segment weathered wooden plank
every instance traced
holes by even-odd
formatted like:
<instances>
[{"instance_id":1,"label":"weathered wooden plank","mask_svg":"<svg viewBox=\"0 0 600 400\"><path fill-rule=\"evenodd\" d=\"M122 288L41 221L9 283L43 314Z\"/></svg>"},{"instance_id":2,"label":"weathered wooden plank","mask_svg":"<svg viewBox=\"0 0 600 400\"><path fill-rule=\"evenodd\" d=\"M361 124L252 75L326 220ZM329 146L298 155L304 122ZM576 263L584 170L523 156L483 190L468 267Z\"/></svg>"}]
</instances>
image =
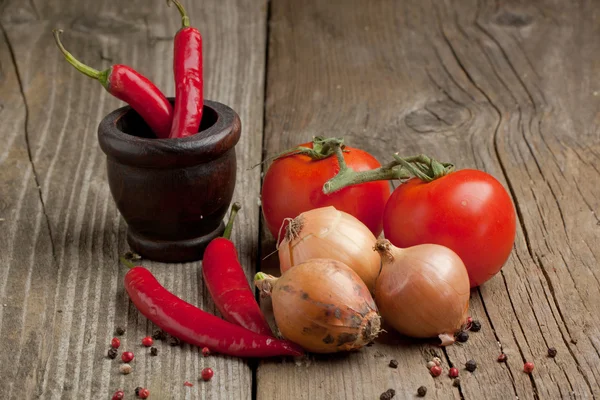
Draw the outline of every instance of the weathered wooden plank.
<instances>
[{"instance_id":1,"label":"weathered wooden plank","mask_svg":"<svg viewBox=\"0 0 600 400\"><path fill-rule=\"evenodd\" d=\"M114 63L130 64L155 81L168 96L174 93L172 73L172 38L181 23L175 8L168 9L162 1L133 1L124 3L112 0L101 2L58 1L50 2L9 2L3 6L1 18L4 37L0 42L2 104L0 138L9 145L0 151L2 197L1 203L0 301L0 332L6 344L0 358L0 392L3 398L90 398L94 395L107 396L121 386L131 396L136 386L147 386L157 399L200 398L223 399L252 397L252 372L246 361L219 356L204 358L191 346L173 347L159 342L159 357L151 357L138 342L155 328L131 306L121 284L125 271L118 263L118 255L126 251L125 225L115 207L106 182L104 156L97 144L96 127L103 115L121 104L112 98L96 83L76 73L54 47L51 28L63 27L65 44L77 57L95 67L105 68ZM185 3L193 23L201 29L204 40L206 97L231 105L240 115L244 129L238 147L238 174L235 198L243 207L233 236L249 276L254 270L258 233L258 170L246 171L260 155L262 129L266 4L240 0ZM150 262L146 264L169 290L209 311L216 312L202 284L200 264L167 265ZM106 359L106 351L116 325L127 328L120 348L135 351L134 372L126 377L118 373L119 362ZM215 378L207 385L196 380L204 365L215 369ZM195 383L192 388L182 386L185 380Z\"/></svg>"},{"instance_id":2,"label":"weathered wooden plank","mask_svg":"<svg viewBox=\"0 0 600 400\"><path fill-rule=\"evenodd\" d=\"M465 168L474 167L488 171L502 181L514 197L520 223L514 252L503 271L472 295L471 314L483 322L483 330L461 346L451 346L444 352L445 362L461 368L462 388L454 388L447 376L432 380L424 366L427 352L435 348L421 343L394 345L378 343L356 354L321 359L307 367L272 362L260 364L257 373L258 398L374 398L391 386L400 398L413 398L418 385L429 386L428 398L501 398L592 398L600 394L598 368L600 327L593 311L600 303L597 258L598 187L592 183L598 179L598 92L591 83L599 67L596 15L600 12L597 3L583 2L574 7L552 0L531 6L507 3L469 1L455 2L336 1L330 2L296 2L281 0L272 3L266 108L265 151L270 155L317 135L346 136L348 144L366 149L382 160L389 159L393 150L408 155L423 152ZM475 359L480 367L471 375L460 366L469 359ZM263 231L263 254L273 250L273 238ZM531 376L521 372L525 361L535 361L536 369ZM510 356L508 364L498 364L495 359L502 350ZM385 367L391 357L402 362L398 371ZM557 347L559 354L554 360L545 356L549 346ZM266 261L261 268L276 270L276 261Z\"/></svg>"}]
</instances>

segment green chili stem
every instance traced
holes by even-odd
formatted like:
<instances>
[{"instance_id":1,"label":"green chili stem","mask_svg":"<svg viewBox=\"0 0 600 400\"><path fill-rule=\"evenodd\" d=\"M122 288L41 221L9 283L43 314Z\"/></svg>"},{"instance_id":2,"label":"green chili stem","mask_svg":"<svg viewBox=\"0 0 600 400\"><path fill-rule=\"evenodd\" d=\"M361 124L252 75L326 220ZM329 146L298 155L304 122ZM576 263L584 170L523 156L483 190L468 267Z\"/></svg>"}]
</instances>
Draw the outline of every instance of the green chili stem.
<instances>
[{"instance_id":1,"label":"green chili stem","mask_svg":"<svg viewBox=\"0 0 600 400\"><path fill-rule=\"evenodd\" d=\"M232 206L228 222L225 229L223 234L223 238L228 239L230 239L231 234L233 227L234 220L236 216L238 211L240 210L241 206L238 202L235 202Z\"/></svg>"},{"instance_id":2,"label":"green chili stem","mask_svg":"<svg viewBox=\"0 0 600 400\"><path fill-rule=\"evenodd\" d=\"M182 19L182 28L189 27L190 25L190 19L181 3L177 0L167 0L167 4L169 7L172 2L178 9Z\"/></svg>"}]
</instances>

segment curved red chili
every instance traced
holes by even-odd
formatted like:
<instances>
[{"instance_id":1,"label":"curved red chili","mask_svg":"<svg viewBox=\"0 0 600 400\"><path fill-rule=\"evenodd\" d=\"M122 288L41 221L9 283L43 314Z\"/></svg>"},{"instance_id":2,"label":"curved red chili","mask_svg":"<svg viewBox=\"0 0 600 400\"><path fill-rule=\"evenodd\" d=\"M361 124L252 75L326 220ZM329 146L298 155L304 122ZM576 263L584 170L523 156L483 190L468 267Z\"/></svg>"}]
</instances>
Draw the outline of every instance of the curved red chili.
<instances>
[{"instance_id":1,"label":"curved red chili","mask_svg":"<svg viewBox=\"0 0 600 400\"><path fill-rule=\"evenodd\" d=\"M188 343L201 347L207 346L212 350L229 356L246 357L298 356L304 353L298 345L288 341L279 340L269 336L261 335L226 321L204 311L186 302L165 289L156 279L149 270L140 266L136 266L129 270L124 279L124 286L131 300L137 309L147 318L164 331ZM132 265L129 261L122 258L122 262L128 265Z\"/></svg>"},{"instance_id":2,"label":"curved red chili","mask_svg":"<svg viewBox=\"0 0 600 400\"><path fill-rule=\"evenodd\" d=\"M176 34L174 41L174 56L173 65L176 93L173 122L170 134L170 138L185 137L198 134L203 112L203 72L202 49L202 38L200 32L195 28L191 27L189 19L183 6L176 0L166 0L169 6L171 1L177 6L182 18L182 26Z\"/></svg>"},{"instance_id":3,"label":"curved red chili","mask_svg":"<svg viewBox=\"0 0 600 400\"><path fill-rule=\"evenodd\" d=\"M226 320L237 324L254 332L265 335L272 335L272 332L256 300L240 263L235 246L229 238L232 230L234 219L240 207L239 203L234 203L231 212L223 237L213 239L206 248L203 258L202 271L205 283L217 308Z\"/></svg>"},{"instance_id":4,"label":"curved red chili","mask_svg":"<svg viewBox=\"0 0 600 400\"><path fill-rule=\"evenodd\" d=\"M173 117L173 108L162 92L148 79L130 67L118 63L103 71L96 70L82 63L66 50L60 40L60 34L64 31L55 29L53 33L57 45L69 63L73 65L77 70L90 77L99 81L110 94L130 105L143 119L159 138L169 138Z\"/></svg>"}]
</instances>

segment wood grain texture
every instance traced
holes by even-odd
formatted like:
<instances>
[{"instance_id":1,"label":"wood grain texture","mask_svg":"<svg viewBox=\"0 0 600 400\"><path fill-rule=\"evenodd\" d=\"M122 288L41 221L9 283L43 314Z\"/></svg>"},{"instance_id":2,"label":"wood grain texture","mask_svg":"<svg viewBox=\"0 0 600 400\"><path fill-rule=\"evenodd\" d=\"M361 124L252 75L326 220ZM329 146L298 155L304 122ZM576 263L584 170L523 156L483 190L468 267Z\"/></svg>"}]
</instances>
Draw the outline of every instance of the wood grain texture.
<instances>
[{"instance_id":1,"label":"wood grain texture","mask_svg":"<svg viewBox=\"0 0 600 400\"><path fill-rule=\"evenodd\" d=\"M164 1L35 1L9 1L1 3L0 72L0 136L3 144L0 151L0 264L0 333L4 341L0 358L0 392L3 399L27 398L70 399L105 397L120 387L131 397L136 386L147 386L155 399L250 399L252 390L252 371L246 361L218 356L203 359L196 348L171 346L158 342L159 357L152 357L139 341L155 328L131 306L121 284L126 269L118 265L118 256L127 250L124 224L113 203L106 180L105 161L96 139L97 124L106 113L121 105L97 83L81 75L66 63L53 43L51 28L64 28L63 41L75 56L95 67L103 69L114 63L130 64L150 78L168 95L173 95L172 66L172 38L181 21L175 8L166 8ZM253 273L258 239L259 208L257 203L259 170L245 171L261 155L266 8L264 2L227 0L185 3L193 23L201 29L204 39L205 97L231 105L242 118L242 137L238 145L238 177L235 197L243 206L233 236L249 276ZM164 285L183 298L211 312L216 311L202 284L200 263L170 265L146 263ZM120 349L135 351L134 372L126 377L118 373L119 362L106 359L106 352L116 325L127 328ZM203 366L212 366L216 375L210 384L203 384L197 379ZM182 386L185 380L195 383L192 388Z\"/></svg>"},{"instance_id":2,"label":"wood grain texture","mask_svg":"<svg viewBox=\"0 0 600 400\"><path fill-rule=\"evenodd\" d=\"M424 365L434 347L420 343L396 345L378 343L355 354L322 359L307 366L269 362L260 364L257 372L258 398L335 399L376 398L388 388L396 389L396 398L413 399L419 385L428 386L428 398L503 399L595 398L600 396L598 307L600 292L597 263L599 151L599 91L594 82L600 68L598 33L599 3L590 1L568 4L556 1L525 2L459 1L333 1L329 2L273 0L270 25L266 110L265 153L269 156L318 135L345 136L349 145L364 148L382 161L390 159L393 150L405 155L424 153L465 168L481 168L498 178L512 194L520 221L514 252L501 273L472 294L471 314L482 321L483 329L463 345L451 346L444 351L445 366L456 365L461 371L462 387L454 388L448 377L431 378ZM273 251L273 238L262 230L263 254ZM480 367L471 375L462 367L468 359L475 359ZM522 373L524 361L533 361L537 367L531 376ZM509 356L508 364L498 364L495 359L502 350ZM390 357L401 362L397 371L386 367ZM547 347L556 347L559 355L553 359L546 357ZM276 261L264 261L263 269L276 270Z\"/></svg>"}]
</instances>

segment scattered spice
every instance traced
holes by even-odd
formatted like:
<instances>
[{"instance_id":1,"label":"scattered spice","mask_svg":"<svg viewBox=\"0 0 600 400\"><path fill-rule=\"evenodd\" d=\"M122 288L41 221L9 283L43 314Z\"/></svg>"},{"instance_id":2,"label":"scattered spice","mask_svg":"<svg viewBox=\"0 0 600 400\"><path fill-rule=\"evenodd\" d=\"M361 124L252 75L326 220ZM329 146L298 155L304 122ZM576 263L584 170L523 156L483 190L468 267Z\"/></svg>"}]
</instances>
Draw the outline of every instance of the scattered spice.
<instances>
[{"instance_id":1,"label":"scattered spice","mask_svg":"<svg viewBox=\"0 0 600 400\"><path fill-rule=\"evenodd\" d=\"M421 386L417 389L417 393L419 397L423 397L425 396L427 392L427 388L425 386Z\"/></svg>"},{"instance_id":2,"label":"scattered spice","mask_svg":"<svg viewBox=\"0 0 600 400\"><path fill-rule=\"evenodd\" d=\"M388 389L387 391L383 392L380 396L380 400L391 400L395 395L395 390L393 389Z\"/></svg>"},{"instance_id":3,"label":"scattered spice","mask_svg":"<svg viewBox=\"0 0 600 400\"><path fill-rule=\"evenodd\" d=\"M442 362L440 358L439 357L435 357L431 360L438 366L441 366L442 364Z\"/></svg>"},{"instance_id":4,"label":"scattered spice","mask_svg":"<svg viewBox=\"0 0 600 400\"><path fill-rule=\"evenodd\" d=\"M150 395L150 391L148 389L144 388L139 391L139 397L142 399L147 399Z\"/></svg>"},{"instance_id":5,"label":"scattered spice","mask_svg":"<svg viewBox=\"0 0 600 400\"><path fill-rule=\"evenodd\" d=\"M460 378L455 378L453 381L453 386L455 387L459 387L461 383Z\"/></svg>"},{"instance_id":6,"label":"scattered spice","mask_svg":"<svg viewBox=\"0 0 600 400\"><path fill-rule=\"evenodd\" d=\"M524 372L529 374L533 371L534 367L534 363L532 362L526 362L524 365L524 369L523 367Z\"/></svg>"},{"instance_id":7,"label":"scattered spice","mask_svg":"<svg viewBox=\"0 0 600 400\"><path fill-rule=\"evenodd\" d=\"M213 370L210 368L204 368L201 373L201 377L204 381L208 381L211 380L214 374Z\"/></svg>"},{"instance_id":8,"label":"scattered spice","mask_svg":"<svg viewBox=\"0 0 600 400\"><path fill-rule=\"evenodd\" d=\"M556 348L552 347L550 348L548 348L548 353L547 351L548 357L554 358L557 354L557 352Z\"/></svg>"},{"instance_id":9,"label":"scattered spice","mask_svg":"<svg viewBox=\"0 0 600 400\"><path fill-rule=\"evenodd\" d=\"M502 353L498 356L497 361L500 362L506 362L507 360L507 355L504 353Z\"/></svg>"},{"instance_id":10,"label":"scattered spice","mask_svg":"<svg viewBox=\"0 0 600 400\"><path fill-rule=\"evenodd\" d=\"M114 348L111 347L108 351L107 356L111 359L115 359L117 357L118 353L118 351Z\"/></svg>"},{"instance_id":11,"label":"scattered spice","mask_svg":"<svg viewBox=\"0 0 600 400\"><path fill-rule=\"evenodd\" d=\"M168 342L170 346L178 346L181 344L181 340L178 338L173 336L169 336Z\"/></svg>"},{"instance_id":12,"label":"scattered spice","mask_svg":"<svg viewBox=\"0 0 600 400\"><path fill-rule=\"evenodd\" d=\"M467 342L469 338L469 336L467 332L465 331L460 331L456 337L456 340L461 343Z\"/></svg>"},{"instance_id":13,"label":"scattered spice","mask_svg":"<svg viewBox=\"0 0 600 400\"><path fill-rule=\"evenodd\" d=\"M477 320L473 320L475 321L472 321L470 329L473 332L477 332L481 330L481 323Z\"/></svg>"},{"instance_id":14,"label":"scattered spice","mask_svg":"<svg viewBox=\"0 0 600 400\"><path fill-rule=\"evenodd\" d=\"M398 364L399 365L397 360L393 359L391 361L390 359L389 366L390 368L394 368L394 369L398 368Z\"/></svg>"},{"instance_id":15,"label":"scattered spice","mask_svg":"<svg viewBox=\"0 0 600 400\"><path fill-rule=\"evenodd\" d=\"M150 351L150 355L153 356L157 356L158 354L158 349L155 347L151 347Z\"/></svg>"},{"instance_id":16,"label":"scattered spice","mask_svg":"<svg viewBox=\"0 0 600 400\"><path fill-rule=\"evenodd\" d=\"M132 352L126 351L128 352L123 352L121 358L124 363L128 363L134 359L134 355Z\"/></svg>"},{"instance_id":17,"label":"scattered spice","mask_svg":"<svg viewBox=\"0 0 600 400\"><path fill-rule=\"evenodd\" d=\"M151 347L153 345L153 341L152 337L148 336L147 336L142 339L142 345L146 347Z\"/></svg>"},{"instance_id":18,"label":"scattered spice","mask_svg":"<svg viewBox=\"0 0 600 400\"><path fill-rule=\"evenodd\" d=\"M119 335L120 336L124 334L125 333L125 329L121 327L117 327L115 330L116 335Z\"/></svg>"},{"instance_id":19,"label":"scattered spice","mask_svg":"<svg viewBox=\"0 0 600 400\"><path fill-rule=\"evenodd\" d=\"M115 337L111 340L111 347L115 349L118 349L120 346L120 339L119 339Z\"/></svg>"},{"instance_id":20,"label":"scattered spice","mask_svg":"<svg viewBox=\"0 0 600 400\"><path fill-rule=\"evenodd\" d=\"M473 360L470 360L466 362L465 366L466 370L470 372L474 372L475 371L477 367L477 363Z\"/></svg>"},{"instance_id":21,"label":"scattered spice","mask_svg":"<svg viewBox=\"0 0 600 400\"><path fill-rule=\"evenodd\" d=\"M205 358L206 357L210 355L210 349L209 351L208 347L203 347L202 350L202 354Z\"/></svg>"},{"instance_id":22,"label":"scattered spice","mask_svg":"<svg viewBox=\"0 0 600 400\"><path fill-rule=\"evenodd\" d=\"M122 390L118 390L113 394L112 399L113 400L122 400L124 397L124 392Z\"/></svg>"},{"instance_id":23,"label":"scattered spice","mask_svg":"<svg viewBox=\"0 0 600 400\"><path fill-rule=\"evenodd\" d=\"M122 364L120 367L120 372L123 374L128 374L132 372L132 368L131 365L127 364Z\"/></svg>"},{"instance_id":24,"label":"scattered spice","mask_svg":"<svg viewBox=\"0 0 600 400\"><path fill-rule=\"evenodd\" d=\"M440 366L436 365L430 369L430 374L431 372L432 376L436 377L440 376L442 372L442 368Z\"/></svg>"},{"instance_id":25,"label":"scattered spice","mask_svg":"<svg viewBox=\"0 0 600 400\"><path fill-rule=\"evenodd\" d=\"M185 381L184 384L184 386L189 387L193 387L193 384L187 381Z\"/></svg>"},{"instance_id":26,"label":"scattered spice","mask_svg":"<svg viewBox=\"0 0 600 400\"><path fill-rule=\"evenodd\" d=\"M473 323L473 318L469 316L467 319L466 325L469 326Z\"/></svg>"},{"instance_id":27,"label":"scattered spice","mask_svg":"<svg viewBox=\"0 0 600 400\"><path fill-rule=\"evenodd\" d=\"M453 378L457 378L459 374L459 370L455 367L453 367L449 369L449 374L448 372L449 377Z\"/></svg>"},{"instance_id":28,"label":"scattered spice","mask_svg":"<svg viewBox=\"0 0 600 400\"><path fill-rule=\"evenodd\" d=\"M434 361L429 361L426 365L428 370L429 369L430 369L437 365Z\"/></svg>"},{"instance_id":29,"label":"scattered spice","mask_svg":"<svg viewBox=\"0 0 600 400\"><path fill-rule=\"evenodd\" d=\"M134 391L136 396L139 396L140 389L141 390L143 389L143 387L139 386L137 387L136 387Z\"/></svg>"},{"instance_id":30,"label":"scattered spice","mask_svg":"<svg viewBox=\"0 0 600 400\"><path fill-rule=\"evenodd\" d=\"M160 340L162 341L167 339L167 335L164 331L160 330L155 330L152 336L153 339L156 340Z\"/></svg>"}]
</instances>

